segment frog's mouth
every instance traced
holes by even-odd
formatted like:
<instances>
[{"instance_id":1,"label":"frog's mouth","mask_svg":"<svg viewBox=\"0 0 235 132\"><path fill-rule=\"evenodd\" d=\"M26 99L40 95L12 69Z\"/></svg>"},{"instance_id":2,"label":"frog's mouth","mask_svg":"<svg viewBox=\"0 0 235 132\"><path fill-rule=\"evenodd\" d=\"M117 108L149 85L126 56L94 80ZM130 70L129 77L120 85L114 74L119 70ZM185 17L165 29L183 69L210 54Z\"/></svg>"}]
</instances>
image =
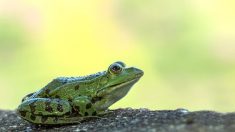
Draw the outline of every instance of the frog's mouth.
<instances>
[{"instance_id":1,"label":"frog's mouth","mask_svg":"<svg viewBox=\"0 0 235 132\"><path fill-rule=\"evenodd\" d=\"M102 97L106 96L104 95L109 95L116 90L125 89L129 88L130 85L130 87L133 86L143 75L143 73L139 73L141 74L135 74L137 75L133 78L132 78L125 80L125 82L120 83L111 85L103 88L98 91L97 92L97 96Z\"/></svg>"},{"instance_id":2,"label":"frog's mouth","mask_svg":"<svg viewBox=\"0 0 235 132\"><path fill-rule=\"evenodd\" d=\"M143 74L138 74L138 76L137 74L133 80L133 78L126 81L122 83L111 85L97 92L97 96L102 98L101 102L99 102L99 109L102 110L106 109L113 104L119 100L126 95L131 88L140 78Z\"/></svg>"},{"instance_id":3,"label":"frog's mouth","mask_svg":"<svg viewBox=\"0 0 235 132\"><path fill-rule=\"evenodd\" d=\"M130 80L129 80L123 83L116 84L109 86L110 89L114 89L123 88L128 85L131 84L137 83L136 82L140 79L138 78Z\"/></svg>"}]
</instances>

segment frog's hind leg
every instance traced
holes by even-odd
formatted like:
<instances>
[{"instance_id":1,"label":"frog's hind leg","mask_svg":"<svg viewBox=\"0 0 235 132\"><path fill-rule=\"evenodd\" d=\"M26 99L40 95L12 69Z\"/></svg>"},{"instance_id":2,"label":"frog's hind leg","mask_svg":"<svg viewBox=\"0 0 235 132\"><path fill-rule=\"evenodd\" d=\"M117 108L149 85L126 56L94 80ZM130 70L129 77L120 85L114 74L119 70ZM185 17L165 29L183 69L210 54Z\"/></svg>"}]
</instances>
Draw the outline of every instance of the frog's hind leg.
<instances>
[{"instance_id":1,"label":"frog's hind leg","mask_svg":"<svg viewBox=\"0 0 235 132\"><path fill-rule=\"evenodd\" d=\"M55 123L58 118L58 121L64 119L60 117L66 117L66 115L70 115L72 110L72 109L68 101L59 99L40 98L35 98L27 100L26 100L18 107L17 111L20 116L24 119L32 123L39 124L55 124Z\"/></svg>"},{"instance_id":2,"label":"frog's hind leg","mask_svg":"<svg viewBox=\"0 0 235 132\"><path fill-rule=\"evenodd\" d=\"M35 93L31 93L29 94L24 97L23 98L21 102L23 102L33 95Z\"/></svg>"}]
</instances>

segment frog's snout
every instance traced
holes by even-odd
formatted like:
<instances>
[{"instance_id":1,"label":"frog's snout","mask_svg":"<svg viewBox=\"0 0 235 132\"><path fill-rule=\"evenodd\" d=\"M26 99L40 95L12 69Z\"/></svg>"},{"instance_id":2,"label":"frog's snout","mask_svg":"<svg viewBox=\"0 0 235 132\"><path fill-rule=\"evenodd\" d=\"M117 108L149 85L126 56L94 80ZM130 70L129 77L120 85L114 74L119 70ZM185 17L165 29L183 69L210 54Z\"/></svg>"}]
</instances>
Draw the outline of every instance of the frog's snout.
<instances>
[{"instance_id":1,"label":"frog's snout","mask_svg":"<svg viewBox=\"0 0 235 132\"><path fill-rule=\"evenodd\" d=\"M144 71L140 69L134 67L130 67L131 71L134 73L135 77L139 78L143 76L144 75Z\"/></svg>"}]
</instances>

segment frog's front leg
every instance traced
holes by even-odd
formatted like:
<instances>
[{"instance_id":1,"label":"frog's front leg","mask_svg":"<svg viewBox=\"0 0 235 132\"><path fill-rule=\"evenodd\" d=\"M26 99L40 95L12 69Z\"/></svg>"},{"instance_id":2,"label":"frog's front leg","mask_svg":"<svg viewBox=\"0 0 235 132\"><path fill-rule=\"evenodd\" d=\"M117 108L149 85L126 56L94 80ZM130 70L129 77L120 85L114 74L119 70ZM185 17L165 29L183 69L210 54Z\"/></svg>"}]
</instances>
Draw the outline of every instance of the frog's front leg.
<instances>
[{"instance_id":1,"label":"frog's front leg","mask_svg":"<svg viewBox=\"0 0 235 132\"><path fill-rule=\"evenodd\" d=\"M32 98L34 99L29 99L24 101L18 108L17 111L22 118L30 122L38 124L58 124L59 121L66 118L66 114L67 115L71 114L72 108L68 101L59 99L41 98Z\"/></svg>"},{"instance_id":2,"label":"frog's front leg","mask_svg":"<svg viewBox=\"0 0 235 132\"><path fill-rule=\"evenodd\" d=\"M96 116L98 111L96 110L91 102L91 100L86 96L81 96L74 98L72 101L72 106L76 112L78 112L80 115L85 116Z\"/></svg>"}]
</instances>

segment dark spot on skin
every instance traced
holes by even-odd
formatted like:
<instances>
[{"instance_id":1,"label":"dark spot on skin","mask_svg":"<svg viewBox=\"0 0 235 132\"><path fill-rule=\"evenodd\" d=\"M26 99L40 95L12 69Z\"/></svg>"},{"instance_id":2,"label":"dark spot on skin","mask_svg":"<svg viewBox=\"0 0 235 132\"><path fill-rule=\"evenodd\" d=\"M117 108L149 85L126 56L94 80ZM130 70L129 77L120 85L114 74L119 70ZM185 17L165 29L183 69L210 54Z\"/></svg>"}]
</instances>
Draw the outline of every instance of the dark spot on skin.
<instances>
[{"instance_id":1,"label":"dark spot on skin","mask_svg":"<svg viewBox=\"0 0 235 132\"><path fill-rule=\"evenodd\" d=\"M58 120L58 117L54 117L54 120L53 120L56 124Z\"/></svg>"},{"instance_id":2,"label":"dark spot on skin","mask_svg":"<svg viewBox=\"0 0 235 132\"><path fill-rule=\"evenodd\" d=\"M93 116L97 115L97 112L95 110L92 114Z\"/></svg>"},{"instance_id":3,"label":"dark spot on skin","mask_svg":"<svg viewBox=\"0 0 235 132\"><path fill-rule=\"evenodd\" d=\"M78 111L79 112L80 111L80 107L78 106L74 106L77 112Z\"/></svg>"},{"instance_id":4,"label":"dark spot on skin","mask_svg":"<svg viewBox=\"0 0 235 132\"><path fill-rule=\"evenodd\" d=\"M26 116L26 111L19 111L20 115L24 117Z\"/></svg>"},{"instance_id":5,"label":"dark spot on skin","mask_svg":"<svg viewBox=\"0 0 235 132\"><path fill-rule=\"evenodd\" d=\"M71 115L71 113L69 112L67 112L63 115Z\"/></svg>"},{"instance_id":6,"label":"dark spot on skin","mask_svg":"<svg viewBox=\"0 0 235 132\"><path fill-rule=\"evenodd\" d=\"M85 112L85 116L88 116L88 112Z\"/></svg>"},{"instance_id":7,"label":"dark spot on skin","mask_svg":"<svg viewBox=\"0 0 235 132\"><path fill-rule=\"evenodd\" d=\"M86 109L90 109L92 105L93 104L90 103L86 104Z\"/></svg>"},{"instance_id":8,"label":"dark spot on skin","mask_svg":"<svg viewBox=\"0 0 235 132\"><path fill-rule=\"evenodd\" d=\"M30 119L34 121L36 118L36 116L32 114L30 117Z\"/></svg>"},{"instance_id":9,"label":"dark spot on skin","mask_svg":"<svg viewBox=\"0 0 235 132\"><path fill-rule=\"evenodd\" d=\"M41 118L41 122L44 123L45 123L48 118L47 116L42 116Z\"/></svg>"},{"instance_id":10,"label":"dark spot on skin","mask_svg":"<svg viewBox=\"0 0 235 132\"><path fill-rule=\"evenodd\" d=\"M96 103L96 102L101 100L103 98L101 97L93 97L91 100L92 103Z\"/></svg>"},{"instance_id":11,"label":"dark spot on skin","mask_svg":"<svg viewBox=\"0 0 235 132\"><path fill-rule=\"evenodd\" d=\"M57 109L59 112L63 112L63 108L61 104L58 104Z\"/></svg>"},{"instance_id":12,"label":"dark spot on skin","mask_svg":"<svg viewBox=\"0 0 235 132\"><path fill-rule=\"evenodd\" d=\"M72 102L72 99L70 98L67 99L69 100L67 101Z\"/></svg>"},{"instance_id":13,"label":"dark spot on skin","mask_svg":"<svg viewBox=\"0 0 235 132\"><path fill-rule=\"evenodd\" d=\"M51 102L47 100L45 103L45 105L48 105L49 106Z\"/></svg>"},{"instance_id":14,"label":"dark spot on skin","mask_svg":"<svg viewBox=\"0 0 235 132\"><path fill-rule=\"evenodd\" d=\"M79 88L79 84L75 86L75 90L78 90Z\"/></svg>"},{"instance_id":15,"label":"dark spot on skin","mask_svg":"<svg viewBox=\"0 0 235 132\"><path fill-rule=\"evenodd\" d=\"M46 102L45 105L45 111L47 111L51 113L52 111L53 113L53 110L51 106L50 107L50 102Z\"/></svg>"},{"instance_id":16,"label":"dark spot on skin","mask_svg":"<svg viewBox=\"0 0 235 132\"><path fill-rule=\"evenodd\" d=\"M58 95L56 95L55 98L60 98L60 96Z\"/></svg>"},{"instance_id":17,"label":"dark spot on skin","mask_svg":"<svg viewBox=\"0 0 235 132\"><path fill-rule=\"evenodd\" d=\"M36 107L35 104L36 101L35 101L30 104L29 105L31 112L34 113L36 109L34 108Z\"/></svg>"},{"instance_id":18,"label":"dark spot on skin","mask_svg":"<svg viewBox=\"0 0 235 132\"><path fill-rule=\"evenodd\" d=\"M46 89L45 92L48 96L48 93L49 95L50 89Z\"/></svg>"}]
</instances>

